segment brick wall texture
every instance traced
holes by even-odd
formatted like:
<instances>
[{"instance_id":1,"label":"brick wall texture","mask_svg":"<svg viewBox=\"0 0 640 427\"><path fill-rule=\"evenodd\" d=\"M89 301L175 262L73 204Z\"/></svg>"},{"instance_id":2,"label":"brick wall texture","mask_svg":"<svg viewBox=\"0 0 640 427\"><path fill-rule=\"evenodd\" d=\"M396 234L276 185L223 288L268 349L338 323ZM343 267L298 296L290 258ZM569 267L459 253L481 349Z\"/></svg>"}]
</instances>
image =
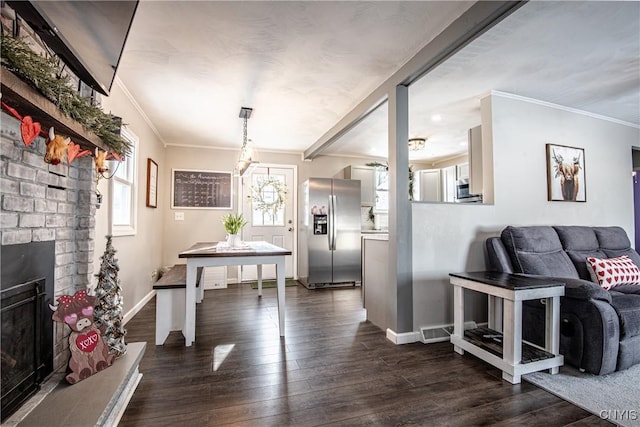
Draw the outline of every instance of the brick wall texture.
<instances>
[{"instance_id":1,"label":"brick wall texture","mask_svg":"<svg viewBox=\"0 0 640 427\"><path fill-rule=\"evenodd\" d=\"M96 194L96 184L92 157L76 159L70 166L65 161L55 167L44 162L46 142L42 136L38 138L27 148L22 141L19 120L2 112L0 128L0 234L0 244L6 245L55 240L55 297L65 294L72 294L79 290L88 288L93 274L93 257L95 232ZM54 369L64 368L68 360L68 327L55 321L54 335Z\"/></svg>"}]
</instances>

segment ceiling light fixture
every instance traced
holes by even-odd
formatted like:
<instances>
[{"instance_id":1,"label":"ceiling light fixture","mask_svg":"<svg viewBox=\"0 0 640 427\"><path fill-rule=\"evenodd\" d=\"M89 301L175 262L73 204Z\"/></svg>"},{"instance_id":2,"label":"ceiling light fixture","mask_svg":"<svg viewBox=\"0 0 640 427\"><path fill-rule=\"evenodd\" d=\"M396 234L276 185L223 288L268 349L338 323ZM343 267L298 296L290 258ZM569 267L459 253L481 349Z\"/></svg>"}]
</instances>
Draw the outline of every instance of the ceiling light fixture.
<instances>
[{"instance_id":1,"label":"ceiling light fixture","mask_svg":"<svg viewBox=\"0 0 640 427\"><path fill-rule=\"evenodd\" d=\"M236 168L240 176L241 176L246 172L250 165L258 162L253 159L255 153L254 153L249 140L247 138L247 124L248 120L251 116L252 112L252 108L245 107L241 107L239 117L243 119L243 141L242 145L239 159Z\"/></svg>"},{"instance_id":2,"label":"ceiling light fixture","mask_svg":"<svg viewBox=\"0 0 640 427\"><path fill-rule=\"evenodd\" d=\"M408 140L408 145L409 151L420 151L424 149L426 144L426 138L412 138Z\"/></svg>"}]
</instances>

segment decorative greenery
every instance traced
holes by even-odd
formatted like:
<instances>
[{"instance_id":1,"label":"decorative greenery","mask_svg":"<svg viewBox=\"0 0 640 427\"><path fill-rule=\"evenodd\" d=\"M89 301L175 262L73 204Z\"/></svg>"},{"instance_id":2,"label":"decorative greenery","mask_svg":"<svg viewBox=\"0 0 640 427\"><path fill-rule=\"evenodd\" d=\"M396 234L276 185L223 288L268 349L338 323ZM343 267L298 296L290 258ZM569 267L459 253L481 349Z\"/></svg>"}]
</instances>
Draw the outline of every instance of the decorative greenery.
<instances>
[{"instance_id":1,"label":"decorative greenery","mask_svg":"<svg viewBox=\"0 0 640 427\"><path fill-rule=\"evenodd\" d=\"M374 208L372 205L368 211L368 219L375 227L375 219Z\"/></svg>"},{"instance_id":2,"label":"decorative greenery","mask_svg":"<svg viewBox=\"0 0 640 427\"><path fill-rule=\"evenodd\" d=\"M388 171L389 167L388 163L375 162L365 163L366 166L378 168L383 169L386 171Z\"/></svg>"},{"instance_id":3,"label":"decorative greenery","mask_svg":"<svg viewBox=\"0 0 640 427\"><path fill-rule=\"evenodd\" d=\"M222 222L226 232L231 235L237 235L241 230L247 223L242 214L227 214L222 217Z\"/></svg>"},{"instance_id":4,"label":"decorative greenery","mask_svg":"<svg viewBox=\"0 0 640 427\"><path fill-rule=\"evenodd\" d=\"M287 188L285 184L281 181L271 177L265 179L259 180L257 184L252 187L252 192L253 208L259 211L275 216L278 210L284 206L286 202ZM272 191L264 191L269 189ZM268 197L264 197L268 194Z\"/></svg>"},{"instance_id":5,"label":"decorative greenery","mask_svg":"<svg viewBox=\"0 0 640 427\"><path fill-rule=\"evenodd\" d=\"M409 165L409 200L413 202L414 198L413 194L414 192L414 174L413 165ZM375 162L365 163L366 166L379 168L388 171L389 167L388 163Z\"/></svg>"},{"instance_id":6,"label":"decorative greenery","mask_svg":"<svg viewBox=\"0 0 640 427\"><path fill-rule=\"evenodd\" d=\"M88 100L83 98L71 87L69 76L62 73L64 68L59 59L52 57L46 57L31 50L28 44L23 40L2 34L0 41L1 45L1 65L17 75L38 91L68 117L78 122L84 127L98 136L103 142L117 154L124 155L130 152L130 143L119 135L120 124L112 115L104 113L101 109L90 104Z\"/></svg>"}]
</instances>

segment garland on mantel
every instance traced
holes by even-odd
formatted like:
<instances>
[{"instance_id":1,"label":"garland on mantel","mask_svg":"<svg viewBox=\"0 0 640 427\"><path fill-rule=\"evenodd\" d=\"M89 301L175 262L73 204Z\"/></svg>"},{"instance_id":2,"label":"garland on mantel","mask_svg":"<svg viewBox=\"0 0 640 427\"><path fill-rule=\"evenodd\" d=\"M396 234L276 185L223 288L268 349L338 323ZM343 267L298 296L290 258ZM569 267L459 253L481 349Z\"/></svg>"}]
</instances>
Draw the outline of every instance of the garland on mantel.
<instances>
[{"instance_id":1,"label":"garland on mantel","mask_svg":"<svg viewBox=\"0 0 640 427\"><path fill-rule=\"evenodd\" d=\"M28 44L23 40L2 34L0 42L1 46L1 64L36 89L68 117L76 121L100 138L104 144L120 155L124 155L130 152L130 143L119 135L120 124L114 120L114 116L103 112L100 108L93 106L85 99L79 96L78 92L73 89L70 84L69 76L61 74L64 66L61 66L59 59L52 57L46 57L31 50Z\"/></svg>"}]
</instances>

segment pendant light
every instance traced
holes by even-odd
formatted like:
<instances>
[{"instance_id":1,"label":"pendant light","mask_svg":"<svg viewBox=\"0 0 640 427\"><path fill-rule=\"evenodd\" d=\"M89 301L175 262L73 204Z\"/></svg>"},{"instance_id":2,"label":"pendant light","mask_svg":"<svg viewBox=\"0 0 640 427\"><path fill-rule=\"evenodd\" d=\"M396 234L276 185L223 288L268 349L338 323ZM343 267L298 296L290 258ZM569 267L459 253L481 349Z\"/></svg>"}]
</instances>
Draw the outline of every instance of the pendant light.
<instances>
[{"instance_id":1,"label":"pendant light","mask_svg":"<svg viewBox=\"0 0 640 427\"><path fill-rule=\"evenodd\" d=\"M252 108L242 107L238 116L243 119L243 142L241 148L240 156L238 160L236 168L240 177L248 170L249 166L253 164L258 162L253 159L255 157L251 143L250 145L251 140L247 139L247 124L248 120L251 116L252 112Z\"/></svg>"}]
</instances>

